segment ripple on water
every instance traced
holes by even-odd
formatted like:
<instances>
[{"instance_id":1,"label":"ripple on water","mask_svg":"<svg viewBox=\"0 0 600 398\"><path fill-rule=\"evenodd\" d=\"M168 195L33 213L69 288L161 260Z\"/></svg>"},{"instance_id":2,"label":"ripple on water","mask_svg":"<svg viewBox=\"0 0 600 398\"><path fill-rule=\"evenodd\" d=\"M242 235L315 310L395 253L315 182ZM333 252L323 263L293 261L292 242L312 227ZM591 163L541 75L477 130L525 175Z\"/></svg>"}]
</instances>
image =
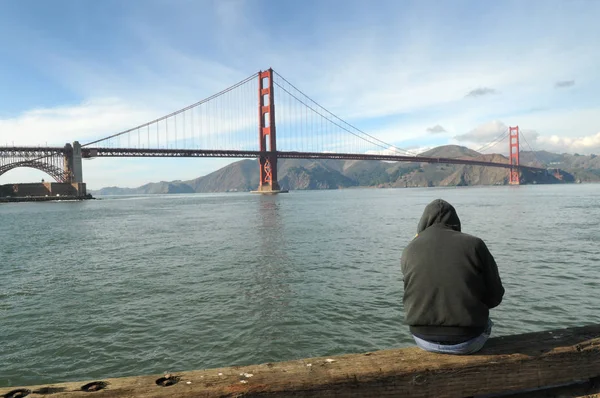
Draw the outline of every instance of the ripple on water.
<instances>
[{"instance_id":1,"label":"ripple on water","mask_svg":"<svg viewBox=\"0 0 600 398\"><path fill-rule=\"evenodd\" d=\"M402 280L399 261L403 246L413 238L422 208L431 200L441 196L456 205L465 231L483 237L496 258L507 292L502 306L492 311L495 336L600 322L598 251L600 209L595 204L596 186L520 186L518 196L503 187L472 189L353 190L322 192L295 192L285 196L268 198L246 194L161 196L108 199L83 203L29 204L0 207L0 271L4 277L0 281L0 386L48 383L248 364L405 346L414 344L402 319ZM548 218L548 211L562 216Z\"/></svg>"}]
</instances>

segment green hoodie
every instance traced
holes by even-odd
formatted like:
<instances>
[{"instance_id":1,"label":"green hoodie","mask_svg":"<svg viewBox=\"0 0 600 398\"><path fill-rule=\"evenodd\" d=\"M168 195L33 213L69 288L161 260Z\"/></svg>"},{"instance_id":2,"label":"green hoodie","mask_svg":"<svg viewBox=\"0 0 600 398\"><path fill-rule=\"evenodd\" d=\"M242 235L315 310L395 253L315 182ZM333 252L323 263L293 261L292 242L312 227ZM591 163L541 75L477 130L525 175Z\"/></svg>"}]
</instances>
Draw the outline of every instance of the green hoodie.
<instances>
[{"instance_id":1,"label":"green hoodie","mask_svg":"<svg viewBox=\"0 0 600 398\"><path fill-rule=\"evenodd\" d=\"M440 198L427 205L419 222L416 236L402 252L401 265L404 276L404 300L405 320L413 334L428 341L438 341L451 344L466 341L482 333L486 327L489 315L489 310L501 304L504 292L495 261L484 242L478 238L461 232L460 220L453 206Z\"/></svg>"}]
</instances>

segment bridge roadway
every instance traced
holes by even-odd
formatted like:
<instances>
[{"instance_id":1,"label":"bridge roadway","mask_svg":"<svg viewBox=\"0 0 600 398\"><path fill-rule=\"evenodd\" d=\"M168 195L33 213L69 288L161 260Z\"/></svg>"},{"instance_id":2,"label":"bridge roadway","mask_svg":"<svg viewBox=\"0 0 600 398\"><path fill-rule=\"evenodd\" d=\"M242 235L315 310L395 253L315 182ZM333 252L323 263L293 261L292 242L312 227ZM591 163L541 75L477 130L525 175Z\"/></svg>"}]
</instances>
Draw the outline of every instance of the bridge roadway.
<instances>
[{"instance_id":1,"label":"bridge roadway","mask_svg":"<svg viewBox=\"0 0 600 398\"><path fill-rule=\"evenodd\" d=\"M65 153L65 147L30 147L24 146L22 147L0 147L0 157L5 156L12 156L20 154L28 154L33 157L40 157L53 155L58 153L63 154Z\"/></svg>"},{"instance_id":2,"label":"bridge roadway","mask_svg":"<svg viewBox=\"0 0 600 398\"><path fill-rule=\"evenodd\" d=\"M245 150L213 150L191 149L147 149L125 148L104 148L82 147L82 158L111 157L190 157L257 158L261 156L269 156L269 152ZM334 153L284 151L277 151L277 158L304 159L329 159L352 160L372 160L429 163L452 164L495 167L508 169L512 166L508 163L487 162L473 159L395 155L371 154ZM0 155L19 152L41 157L49 156L66 151L64 147L0 147ZM534 171L545 171L545 168L521 165L518 168Z\"/></svg>"},{"instance_id":3,"label":"bridge roadway","mask_svg":"<svg viewBox=\"0 0 600 398\"><path fill-rule=\"evenodd\" d=\"M269 152L241 150L197 150L175 149L142 149L120 148L82 148L83 158L104 157L222 157L245 158L257 158L260 156L268 156ZM512 166L508 163L503 163L489 162L471 159L414 156L394 155L368 154L334 153L310 152L284 151L277 151L277 158L300 159L329 159L352 160L373 160L428 163L456 164L505 168L509 169ZM520 165L520 169L526 169L534 171L544 171L547 169L538 167Z\"/></svg>"}]
</instances>

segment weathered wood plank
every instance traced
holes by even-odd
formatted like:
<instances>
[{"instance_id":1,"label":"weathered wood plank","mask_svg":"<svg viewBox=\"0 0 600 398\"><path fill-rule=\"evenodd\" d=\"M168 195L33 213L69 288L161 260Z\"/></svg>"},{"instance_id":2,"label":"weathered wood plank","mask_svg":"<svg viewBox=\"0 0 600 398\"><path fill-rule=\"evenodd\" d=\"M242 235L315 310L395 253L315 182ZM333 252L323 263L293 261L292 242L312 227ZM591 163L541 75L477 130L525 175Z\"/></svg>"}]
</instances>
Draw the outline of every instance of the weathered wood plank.
<instances>
[{"instance_id":1,"label":"weathered wood plank","mask_svg":"<svg viewBox=\"0 0 600 398\"><path fill-rule=\"evenodd\" d=\"M600 377L596 377L586 381L566 385L534 390L529 390L519 393L506 395L502 395L503 398L553 398L557 397L564 398L581 398L600 397ZM484 396L476 398L485 398Z\"/></svg>"},{"instance_id":2,"label":"weathered wood plank","mask_svg":"<svg viewBox=\"0 0 600 398\"><path fill-rule=\"evenodd\" d=\"M600 376L600 325L495 338L491 339L479 354L468 356L456 356L428 353L416 348L394 349L367 353L305 359L277 363L182 372L174 374L180 378L176 384L166 387L159 386L156 382L162 375L106 379L107 387L93 393L81 391L81 387L88 382L65 383L48 386L24 387L31 391L45 392L41 388L54 388L51 398L102 397L275 397L384 397L388 396L435 397L462 397L505 393L582 381ZM17 388L1 388L0 396L10 397L7 393Z\"/></svg>"}]
</instances>

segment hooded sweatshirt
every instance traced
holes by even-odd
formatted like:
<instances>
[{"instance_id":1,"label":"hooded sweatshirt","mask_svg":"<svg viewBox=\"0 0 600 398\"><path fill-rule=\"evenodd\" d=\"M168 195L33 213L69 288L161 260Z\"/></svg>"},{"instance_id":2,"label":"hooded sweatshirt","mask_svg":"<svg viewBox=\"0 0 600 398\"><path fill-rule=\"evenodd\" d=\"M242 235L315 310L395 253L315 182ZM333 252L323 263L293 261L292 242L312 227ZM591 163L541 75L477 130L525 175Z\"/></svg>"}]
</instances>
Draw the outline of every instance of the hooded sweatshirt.
<instances>
[{"instance_id":1,"label":"hooded sweatshirt","mask_svg":"<svg viewBox=\"0 0 600 398\"><path fill-rule=\"evenodd\" d=\"M500 305L504 292L495 261L484 242L479 238L461 232L461 223L454 207L444 200L438 199L427 205L419 222L416 236L402 252L401 266L404 277L404 300L405 320L414 335L423 339L448 344L454 344L466 341L481 334L487 325L490 309Z\"/></svg>"}]
</instances>

